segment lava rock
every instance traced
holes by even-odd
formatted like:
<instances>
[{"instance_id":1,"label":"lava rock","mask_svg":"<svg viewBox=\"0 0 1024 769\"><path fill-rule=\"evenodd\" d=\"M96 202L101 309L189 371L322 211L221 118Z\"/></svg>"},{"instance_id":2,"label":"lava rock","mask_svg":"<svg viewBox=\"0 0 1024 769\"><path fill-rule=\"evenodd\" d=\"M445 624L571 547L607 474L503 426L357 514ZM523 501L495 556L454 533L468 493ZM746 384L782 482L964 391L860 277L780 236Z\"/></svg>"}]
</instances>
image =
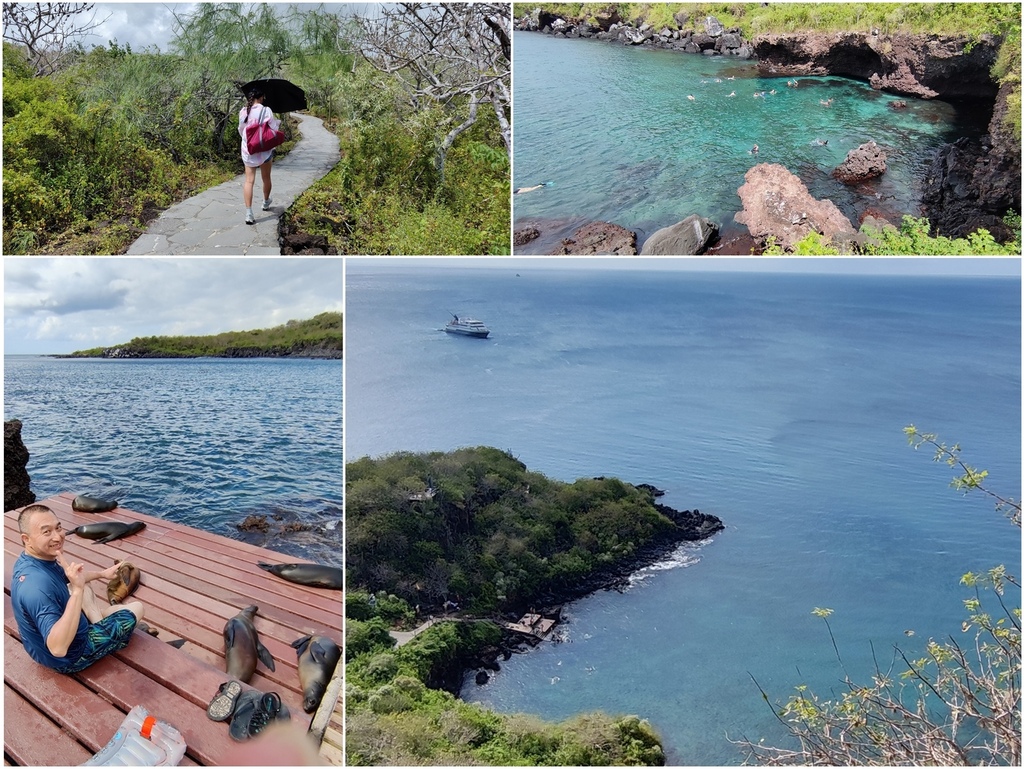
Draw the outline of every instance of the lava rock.
<instances>
[{"instance_id":1,"label":"lava rock","mask_svg":"<svg viewBox=\"0 0 1024 769\"><path fill-rule=\"evenodd\" d=\"M559 247L551 255L636 255L636 233L628 230L616 224L598 221L589 223L578 229L570 238L564 239Z\"/></svg>"},{"instance_id":2,"label":"lava rock","mask_svg":"<svg viewBox=\"0 0 1024 769\"><path fill-rule=\"evenodd\" d=\"M36 501L36 497L30 488L30 478L26 468L30 455L21 437L22 421L16 420L4 421L4 512L26 506Z\"/></svg>"},{"instance_id":3,"label":"lava rock","mask_svg":"<svg viewBox=\"0 0 1024 769\"><path fill-rule=\"evenodd\" d=\"M536 239L540 234L539 228L534 227L525 227L514 231L513 236L513 246L522 246Z\"/></svg>"},{"instance_id":4,"label":"lava rock","mask_svg":"<svg viewBox=\"0 0 1024 769\"><path fill-rule=\"evenodd\" d=\"M845 160L832 172L834 177L846 184L855 184L883 174L886 170L886 153L874 141L870 141L850 151Z\"/></svg>"},{"instance_id":5,"label":"lava rock","mask_svg":"<svg viewBox=\"0 0 1024 769\"><path fill-rule=\"evenodd\" d=\"M695 214L675 224L658 230L645 242L641 250L640 255L668 255L672 256L695 255L703 253L709 243L717 237L718 226L710 220Z\"/></svg>"}]
</instances>

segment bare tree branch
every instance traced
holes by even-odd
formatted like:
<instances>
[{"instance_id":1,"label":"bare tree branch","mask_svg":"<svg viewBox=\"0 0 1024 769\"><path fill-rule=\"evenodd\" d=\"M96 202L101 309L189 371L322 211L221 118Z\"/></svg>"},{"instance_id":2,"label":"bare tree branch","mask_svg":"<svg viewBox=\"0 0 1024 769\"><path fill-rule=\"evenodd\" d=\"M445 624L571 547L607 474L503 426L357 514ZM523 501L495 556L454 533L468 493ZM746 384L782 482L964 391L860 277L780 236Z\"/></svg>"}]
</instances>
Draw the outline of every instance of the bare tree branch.
<instances>
[{"instance_id":1,"label":"bare tree branch","mask_svg":"<svg viewBox=\"0 0 1024 769\"><path fill-rule=\"evenodd\" d=\"M59 2L55 3L3 3L3 38L26 49L29 61L37 77L55 73L65 66L80 48L80 41L92 30L100 26L106 20L96 21L94 12L87 21L83 16L93 11L95 3L80 3Z\"/></svg>"},{"instance_id":2,"label":"bare tree branch","mask_svg":"<svg viewBox=\"0 0 1024 769\"><path fill-rule=\"evenodd\" d=\"M511 154L511 131L509 122L511 71L511 47L510 42L511 6L504 3L428 3L406 2L382 7L379 16L361 20L360 52L372 66L399 79L412 109L421 110L429 106L439 106L447 116L450 127L436 148L435 166L443 173L445 158L456 138L475 124L481 104L491 104L499 123L507 153Z\"/></svg>"}]
</instances>

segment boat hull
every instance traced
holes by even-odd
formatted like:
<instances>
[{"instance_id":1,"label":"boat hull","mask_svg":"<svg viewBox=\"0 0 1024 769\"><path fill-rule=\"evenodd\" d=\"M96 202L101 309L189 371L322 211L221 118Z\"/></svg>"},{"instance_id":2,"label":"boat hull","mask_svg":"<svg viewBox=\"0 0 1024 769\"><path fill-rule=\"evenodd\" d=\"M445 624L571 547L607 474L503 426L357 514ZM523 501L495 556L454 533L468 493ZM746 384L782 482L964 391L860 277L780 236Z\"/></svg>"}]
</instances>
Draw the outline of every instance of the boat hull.
<instances>
[{"instance_id":1,"label":"boat hull","mask_svg":"<svg viewBox=\"0 0 1024 769\"><path fill-rule=\"evenodd\" d=\"M462 328L446 327L445 330L448 333L473 337L480 338L486 338L489 334L489 330L479 330Z\"/></svg>"}]
</instances>

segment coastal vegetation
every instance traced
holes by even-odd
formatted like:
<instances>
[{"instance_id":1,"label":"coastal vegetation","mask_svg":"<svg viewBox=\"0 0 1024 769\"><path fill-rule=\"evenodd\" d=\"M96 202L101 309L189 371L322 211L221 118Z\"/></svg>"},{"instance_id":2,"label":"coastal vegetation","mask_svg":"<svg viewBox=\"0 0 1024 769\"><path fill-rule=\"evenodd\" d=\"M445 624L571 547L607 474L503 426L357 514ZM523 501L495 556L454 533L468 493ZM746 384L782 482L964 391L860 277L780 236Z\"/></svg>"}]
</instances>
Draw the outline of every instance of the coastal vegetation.
<instances>
[{"instance_id":1,"label":"coastal vegetation","mask_svg":"<svg viewBox=\"0 0 1024 769\"><path fill-rule=\"evenodd\" d=\"M69 357L142 358L243 357L309 357L340 358L343 350L343 315L336 312L325 312L303 321L291 320L282 325L270 328L227 332L204 336L162 336L138 337L120 345L93 348L74 352Z\"/></svg>"},{"instance_id":2,"label":"coastal vegetation","mask_svg":"<svg viewBox=\"0 0 1024 769\"><path fill-rule=\"evenodd\" d=\"M179 13L169 50L136 50L115 40L87 51L74 31L88 27L89 4L4 4L3 104L3 247L6 254L49 253L104 254L123 252L163 208L242 173L236 115L244 102L237 84L263 77L286 77L305 89L310 109L341 137L343 161L284 220L296 229L325 234L340 253L482 253L509 250L509 162L505 130L511 104L498 93L509 81L509 62L480 72L480 62L456 61L460 50L448 51L448 57L417 56L419 85L438 95L434 100L406 89L397 66L379 73L380 53L364 43L367 26L353 16L264 4L207 3ZM448 37L465 50L484 51L480 29L492 36L487 51L501 50L499 35L491 32L484 4L474 4L477 24L458 27L470 37ZM52 13L63 7L63 36L38 35L38 15ZM475 92L463 82L438 85L453 72L471 70L483 81ZM442 147L448 158L447 169L437 162ZM293 142L299 136L286 121L285 128Z\"/></svg>"},{"instance_id":3,"label":"coastal vegetation","mask_svg":"<svg viewBox=\"0 0 1024 769\"><path fill-rule=\"evenodd\" d=\"M510 453L484 446L445 453L397 453L381 459L365 457L346 465L347 569L351 585L385 591L426 607L452 600L475 615L520 610L545 603L555 603L589 592L597 579L608 581L622 569L630 570L655 548L668 548L684 539L698 539L722 527L717 518L687 511L680 513L655 503L651 492L613 478L581 479L571 484L553 480L528 469Z\"/></svg>"},{"instance_id":4,"label":"coastal vegetation","mask_svg":"<svg viewBox=\"0 0 1024 769\"><path fill-rule=\"evenodd\" d=\"M1017 766L1021 765L1021 631L1020 580L1000 564L983 574L968 572L960 580L972 593L963 602L967 615L960 628L968 642L961 642L951 635L945 640L929 639L923 650L916 653L897 646L887 666L879 665L869 683L855 682L845 668L828 619L834 612L827 608L815 608L812 613L823 620L842 671L843 692L837 699L824 699L801 685L785 704L771 706L776 717L787 729L798 747L780 747L746 741L739 742L749 759L768 765L935 765L996 765ZM950 485L958 491L987 494L1015 527L1021 527L1021 503L992 492L986 485L987 472L970 466L962 459L960 446L941 443L935 434L922 433L912 425L903 430L914 449L924 446L934 451L934 461L943 462L957 471Z\"/></svg>"},{"instance_id":5,"label":"coastal vegetation","mask_svg":"<svg viewBox=\"0 0 1024 769\"><path fill-rule=\"evenodd\" d=\"M869 32L875 28L885 34L910 33L954 34L975 37L988 33L1001 33L1020 24L1020 9L1012 3L874 3L653 3L515 3L516 15L532 11L537 6L561 16L589 20L614 7L622 21L645 23L655 27L666 25L676 26L675 15L680 12L688 13L690 29L702 29L706 16L715 16L726 28L737 28L748 39L757 34L806 31L843 32Z\"/></svg>"},{"instance_id":6,"label":"coastal vegetation","mask_svg":"<svg viewBox=\"0 0 1024 769\"><path fill-rule=\"evenodd\" d=\"M904 216L900 227L886 226L879 230L868 227L862 229L868 237L856 250L867 255L1013 255L1021 253L1021 216L1012 210L1002 220L1015 235L1005 243L998 243L987 229L981 228L965 238L954 238L930 235L931 225L926 218ZM839 255L843 252L828 239L815 232L811 232L793 245L791 253L797 255ZM762 254L781 256L787 253L770 238Z\"/></svg>"},{"instance_id":7,"label":"coastal vegetation","mask_svg":"<svg viewBox=\"0 0 1024 769\"><path fill-rule=\"evenodd\" d=\"M455 698L465 664L503 643L503 629L493 619L504 613L580 595L651 558L656 545L668 546L695 533L672 518L699 526L704 537L721 526L716 517L677 513L654 503L653 492L609 477L561 483L529 470L511 454L488 446L443 453L397 453L381 459L363 458L347 464L346 490L348 591L346 595L346 751L350 765L479 764L502 765L661 765L665 759L659 738L648 723L634 716L582 714L558 725L529 716L498 714ZM412 627L428 615L456 605L459 613L425 628L407 643L396 647L391 629Z\"/></svg>"},{"instance_id":8,"label":"coastal vegetation","mask_svg":"<svg viewBox=\"0 0 1024 769\"><path fill-rule=\"evenodd\" d=\"M503 254L510 250L511 55L507 5L486 3L427 6L401 3L381 9L379 18L359 19L348 26L346 45L361 53L351 72L339 77L322 110L342 142L342 159L331 173L312 186L285 216L284 227L322 236L342 254Z\"/></svg>"}]
</instances>

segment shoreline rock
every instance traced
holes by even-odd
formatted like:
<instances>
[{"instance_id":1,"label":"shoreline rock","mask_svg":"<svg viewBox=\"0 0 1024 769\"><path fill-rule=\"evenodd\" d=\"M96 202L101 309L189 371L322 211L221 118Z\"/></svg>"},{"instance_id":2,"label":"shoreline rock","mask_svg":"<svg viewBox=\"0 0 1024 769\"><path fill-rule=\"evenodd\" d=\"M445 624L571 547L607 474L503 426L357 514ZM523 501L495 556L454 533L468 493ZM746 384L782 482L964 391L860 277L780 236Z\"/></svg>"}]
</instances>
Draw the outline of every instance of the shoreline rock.
<instances>
[{"instance_id":1,"label":"shoreline rock","mask_svg":"<svg viewBox=\"0 0 1024 769\"><path fill-rule=\"evenodd\" d=\"M575 231L570 238L563 239L560 246L551 252L551 255L636 255L636 233L618 225L607 222L595 221L584 225Z\"/></svg>"},{"instance_id":2,"label":"shoreline rock","mask_svg":"<svg viewBox=\"0 0 1024 769\"><path fill-rule=\"evenodd\" d=\"M790 250L796 242L812 232L816 232L830 239L834 242L853 237L855 229L834 203L828 200L815 200L798 177L779 164L758 164L749 170L737 192L743 204L743 210L735 215L735 221L746 226L753 237L761 239L775 238L776 244Z\"/></svg>"},{"instance_id":3,"label":"shoreline rock","mask_svg":"<svg viewBox=\"0 0 1024 769\"><path fill-rule=\"evenodd\" d=\"M701 254L718 238L719 226L709 219L693 214L676 224L657 230L644 242L640 255L657 255L676 256Z\"/></svg>"},{"instance_id":4,"label":"shoreline rock","mask_svg":"<svg viewBox=\"0 0 1024 769\"><path fill-rule=\"evenodd\" d=\"M976 141L965 137L939 147L926 177L922 198L924 210L936 233L951 237L965 237L983 226L1000 242L1008 241L1014 235L1001 219L1007 210L1021 211L1021 143L1003 121L1008 109L1009 85L1004 85L999 89L987 134Z\"/></svg>"},{"instance_id":5,"label":"shoreline rock","mask_svg":"<svg viewBox=\"0 0 1024 769\"><path fill-rule=\"evenodd\" d=\"M36 496L30 487L30 478L27 468L30 455L21 437L22 423L19 419L4 421L4 512L31 504L36 501Z\"/></svg>"},{"instance_id":6,"label":"shoreline rock","mask_svg":"<svg viewBox=\"0 0 1024 769\"><path fill-rule=\"evenodd\" d=\"M856 184L886 173L886 153L872 140L850 151L842 163L831 174L837 179L848 185Z\"/></svg>"}]
</instances>

